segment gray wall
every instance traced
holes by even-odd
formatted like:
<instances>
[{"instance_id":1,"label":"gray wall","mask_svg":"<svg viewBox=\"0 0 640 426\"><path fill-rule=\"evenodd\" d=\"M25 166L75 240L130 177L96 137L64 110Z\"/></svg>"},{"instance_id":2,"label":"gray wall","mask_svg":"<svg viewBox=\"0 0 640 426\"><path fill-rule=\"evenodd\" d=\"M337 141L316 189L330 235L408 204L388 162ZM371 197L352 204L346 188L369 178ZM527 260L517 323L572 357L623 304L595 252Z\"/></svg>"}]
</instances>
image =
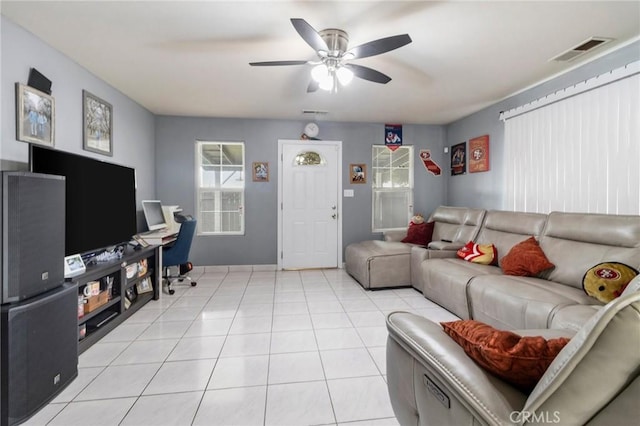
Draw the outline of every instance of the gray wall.
<instances>
[{"instance_id":1,"label":"gray wall","mask_svg":"<svg viewBox=\"0 0 640 426\"><path fill-rule=\"evenodd\" d=\"M3 124L1 128L0 157L3 169L28 167L28 143L16 141L15 116L15 82L26 84L30 68L35 67L52 81L52 94L55 100L55 148L61 150L136 168L138 209L142 209L138 200L155 197L155 138L154 117L151 113L44 42L1 15L0 35L1 49L1 119ZM113 158L82 150L82 92L83 88L113 105ZM95 190L99 190L98 182Z\"/></svg>"},{"instance_id":2,"label":"gray wall","mask_svg":"<svg viewBox=\"0 0 640 426\"><path fill-rule=\"evenodd\" d=\"M447 204L457 206L464 206L489 209L504 209L504 141L504 123L498 119L500 113L532 101L585 80L623 66L640 59L640 42L636 42L574 70L502 101L447 126L447 145L453 145L486 134L490 134L490 171L456 176L448 176L446 180Z\"/></svg>"},{"instance_id":3,"label":"gray wall","mask_svg":"<svg viewBox=\"0 0 640 426\"><path fill-rule=\"evenodd\" d=\"M186 213L195 213L195 140L224 141L245 141L245 161L247 166L256 161L268 161L270 165L270 181L266 183L254 183L248 178L245 193L245 236L197 236L193 242L191 258L196 265L277 264L277 152L279 139L298 139L306 121L198 118L161 116L156 118L157 195L166 205L179 204ZM367 185L350 185L348 177L348 164L353 163L366 163L370 171L372 144L382 144L385 124L320 122L320 138L327 140L339 140L343 142L343 189L354 189L355 197L343 199L343 244L381 237L371 233L371 196L370 175ZM415 211L427 214L444 202L444 176L436 177L426 172L418 157L419 149L431 149L435 160L443 165L445 161L442 152L446 140L443 126L405 125L403 129L404 144L415 146Z\"/></svg>"},{"instance_id":4,"label":"gray wall","mask_svg":"<svg viewBox=\"0 0 640 426\"><path fill-rule=\"evenodd\" d=\"M256 161L268 161L271 166L271 180L267 183L247 182L245 236L196 236L192 254L193 262L200 265L253 264L276 264L277 234L277 140L282 139L298 139L306 121L260 120L211 118L157 117L34 36L2 16L0 23L1 64L0 68L1 122L0 159L3 169L27 166L28 144L15 140L15 82L26 83L30 67L35 67L53 81L53 93L56 103L56 149L62 150L133 167L137 173L137 200L159 198L166 204L180 204L186 212L195 213L195 140L242 141L246 143L246 164ZM640 41L571 72L493 105L477 113L446 126L404 125L404 143L415 147L415 211L428 215L440 204L500 209L503 205L504 168L503 163L504 132L499 113L640 58ZM351 163L371 163L371 145L383 142L383 123L354 123L320 122L322 140L343 140L343 188L355 190L355 198L343 198L343 245L380 236L371 233L371 186L349 184L347 166ZM112 103L114 109L114 157L107 157L82 150L82 88ZM443 154L443 148L488 133L491 140L491 171L453 177L449 176L449 154ZM420 149L430 149L434 160L443 168L443 176L436 177L426 171L418 156Z\"/></svg>"}]
</instances>

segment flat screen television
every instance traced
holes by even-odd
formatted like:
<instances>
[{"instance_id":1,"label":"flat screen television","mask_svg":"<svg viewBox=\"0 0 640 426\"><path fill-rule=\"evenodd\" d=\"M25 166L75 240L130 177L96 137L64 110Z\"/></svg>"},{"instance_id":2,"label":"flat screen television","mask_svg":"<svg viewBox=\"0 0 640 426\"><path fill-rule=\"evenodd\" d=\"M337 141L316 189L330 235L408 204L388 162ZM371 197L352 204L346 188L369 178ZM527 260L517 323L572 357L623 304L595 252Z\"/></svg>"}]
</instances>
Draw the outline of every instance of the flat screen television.
<instances>
[{"instance_id":1,"label":"flat screen television","mask_svg":"<svg viewBox=\"0 0 640 426\"><path fill-rule=\"evenodd\" d=\"M136 204L136 186L135 169L57 150L31 145L30 156L30 167L32 172L66 176L66 213L65 256L76 254L86 254L127 242L137 233Z\"/></svg>"}]
</instances>

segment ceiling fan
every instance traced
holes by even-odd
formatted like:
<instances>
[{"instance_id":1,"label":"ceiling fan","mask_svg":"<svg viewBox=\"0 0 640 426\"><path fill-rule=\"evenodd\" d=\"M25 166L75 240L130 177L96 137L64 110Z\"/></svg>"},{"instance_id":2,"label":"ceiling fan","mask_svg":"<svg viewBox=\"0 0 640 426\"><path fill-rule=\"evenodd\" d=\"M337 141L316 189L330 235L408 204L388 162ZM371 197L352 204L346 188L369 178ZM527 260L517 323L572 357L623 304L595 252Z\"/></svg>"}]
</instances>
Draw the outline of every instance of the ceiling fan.
<instances>
[{"instance_id":1,"label":"ceiling fan","mask_svg":"<svg viewBox=\"0 0 640 426\"><path fill-rule=\"evenodd\" d=\"M303 19L292 17L291 22L296 30L306 43L314 49L319 59L317 61L297 60L257 62L251 62L250 66L270 66L315 65L311 72L312 78L306 92L314 92L320 89L336 92L339 85L347 85L354 76L376 83L385 84L391 81L390 77L378 71L368 67L349 63L351 60L375 56L401 47L412 42L408 34L397 35L379 39L357 46L347 50L349 38L345 31L331 28L317 31Z\"/></svg>"}]
</instances>

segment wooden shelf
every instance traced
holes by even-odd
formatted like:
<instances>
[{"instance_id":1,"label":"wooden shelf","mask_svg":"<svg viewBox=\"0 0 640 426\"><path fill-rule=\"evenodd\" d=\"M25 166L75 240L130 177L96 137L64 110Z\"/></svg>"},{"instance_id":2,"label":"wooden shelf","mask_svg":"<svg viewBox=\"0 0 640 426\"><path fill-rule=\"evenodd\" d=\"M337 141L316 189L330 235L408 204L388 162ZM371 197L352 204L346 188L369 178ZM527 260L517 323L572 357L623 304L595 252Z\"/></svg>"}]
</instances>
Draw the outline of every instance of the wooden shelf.
<instances>
[{"instance_id":1,"label":"wooden shelf","mask_svg":"<svg viewBox=\"0 0 640 426\"><path fill-rule=\"evenodd\" d=\"M78 318L78 324L80 325L93 318L110 307L116 304L119 304L121 297L117 296L112 299L105 304L101 306L97 309L87 314L84 314L82 317Z\"/></svg>"},{"instance_id":2,"label":"wooden shelf","mask_svg":"<svg viewBox=\"0 0 640 426\"><path fill-rule=\"evenodd\" d=\"M151 300L159 300L161 288L161 279L156 272L160 270L160 246L151 246L140 250L127 249L122 258L112 261L89 266L84 274L75 277L71 280L78 284L78 295L82 296L84 286L91 281L100 281L102 291L105 277L111 277L113 281L111 289L112 293L112 299L91 312L78 319L78 328L84 327L86 334L84 338L79 340L78 347L79 354L83 352L103 337ZM125 308L125 293L133 291L137 293L136 285L146 278L150 278L153 291L137 295L135 302L131 303L129 309ZM145 274L127 279L126 274L126 266L147 259L147 270ZM88 329L87 323L105 312L115 313L116 315L100 326L92 330Z\"/></svg>"}]
</instances>

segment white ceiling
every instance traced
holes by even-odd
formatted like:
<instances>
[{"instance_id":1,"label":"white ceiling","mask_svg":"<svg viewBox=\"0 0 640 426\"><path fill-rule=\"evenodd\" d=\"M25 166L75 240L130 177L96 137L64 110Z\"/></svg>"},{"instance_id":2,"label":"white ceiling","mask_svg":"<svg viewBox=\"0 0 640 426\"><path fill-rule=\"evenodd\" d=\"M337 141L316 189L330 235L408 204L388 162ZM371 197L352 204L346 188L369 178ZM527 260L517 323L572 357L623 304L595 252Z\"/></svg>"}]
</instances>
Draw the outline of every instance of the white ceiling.
<instances>
[{"instance_id":1,"label":"white ceiling","mask_svg":"<svg viewBox=\"0 0 640 426\"><path fill-rule=\"evenodd\" d=\"M443 1L145 1L5 1L0 2L2 14L27 29L155 114L218 117L236 117L286 119L314 119L302 114L302 110L328 110L324 120L358 122L447 124L492 104L516 92L640 37L640 2L530 1ZM317 30L337 27L350 33L350 47L391 35L408 33L414 41L405 47L374 57L353 61L388 74L393 80L386 86L358 79L335 95L323 91L307 94L310 66L250 67L247 63L255 61L316 59L314 52L300 37L291 24L289 18L303 18ZM559 63L548 60L593 36L608 37L616 40L571 62Z\"/></svg>"}]
</instances>

